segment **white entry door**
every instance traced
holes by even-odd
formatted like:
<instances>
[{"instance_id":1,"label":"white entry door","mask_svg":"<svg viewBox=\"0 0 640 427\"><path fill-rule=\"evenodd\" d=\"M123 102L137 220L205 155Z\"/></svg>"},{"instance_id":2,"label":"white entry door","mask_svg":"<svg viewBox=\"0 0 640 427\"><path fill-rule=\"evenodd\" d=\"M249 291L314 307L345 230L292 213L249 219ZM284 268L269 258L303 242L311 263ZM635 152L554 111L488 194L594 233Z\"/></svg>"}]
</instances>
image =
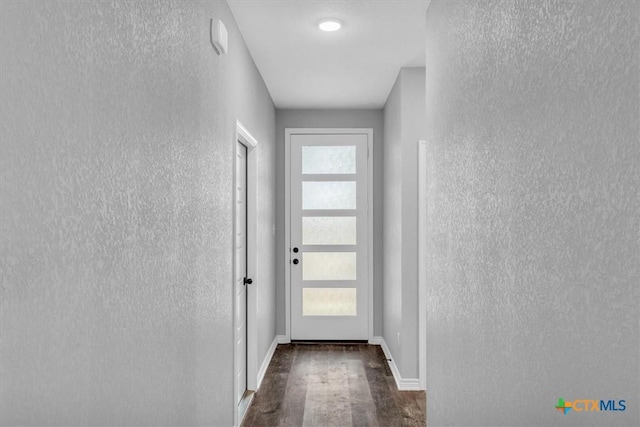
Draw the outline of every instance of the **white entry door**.
<instances>
[{"instance_id":1,"label":"white entry door","mask_svg":"<svg viewBox=\"0 0 640 427\"><path fill-rule=\"evenodd\" d=\"M247 264L247 148L237 141L236 154L236 209L234 246L235 250L235 319L234 324L236 328L234 332L235 346L235 375L236 405L240 403L247 388L247 298L246 286Z\"/></svg>"},{"instance_id":2,"label":"white entry door","mask_svg":"<svg viewBox=\"0 0 640 427\"><path fill-rule=\"evenodd\" d=\"M368 306L368 142L369 134L290 134L290 222L291 340L364 340L368 338L369 311Z\"/></svg>"}]
</instances>

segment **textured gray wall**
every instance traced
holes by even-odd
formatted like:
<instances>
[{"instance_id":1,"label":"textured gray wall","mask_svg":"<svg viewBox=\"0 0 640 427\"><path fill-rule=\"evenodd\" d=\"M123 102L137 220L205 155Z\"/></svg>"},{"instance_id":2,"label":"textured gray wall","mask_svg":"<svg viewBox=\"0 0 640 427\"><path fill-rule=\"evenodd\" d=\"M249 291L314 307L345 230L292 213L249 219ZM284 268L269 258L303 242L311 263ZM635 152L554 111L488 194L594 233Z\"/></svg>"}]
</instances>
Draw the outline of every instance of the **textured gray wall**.
<instances>
[{"instance_id":1,"label":"textured gray wall","mask_svg":"<svg viewBox=\"0 0 640 427\"><path fill-rule=\"evenodd\" d=\"M639 396L640 217L639 68L639 2L626 0L586 1L467 1L433 0L427 14L428 235L428 426L463 426L640 425ZM627 399L627 411L614 413L560 413L553 408L558 399Z\"/></svg>"},{"instance_id":2,"label":"textured gray wall","mask_svg":"<svg viewBox=\"0 0 640 427\"><path fill-rule=\"evenodd\" d=\"M285 335L285 280L284 241L285 220L284 209L285 184L284 161L285 128L373 128L374 198L373 202L374 222L374 255L374 335L382 335L382 225L383 221L382 196L383 175L382 170L383 119L381 110L294 110L278 109L276 116L277 165L276 175L277 187L276 191L277 201L277 250L276 257L277 273L276 277L277 289L276 297L277 334Z\"/></svg>"},{"instance_id":3,"label":"textured gray wall","mask_svg":"<svg viewBox=\"0 0 640 427\"><path fill-rule=\"evenodd\" d=\"M225 2L198 1L110 2L1 1L0 6L0 104L2 120L0 144L0 425L29 425L181 425L231 426L233 417L232 238L232 176L236 117L260 140L258 206L260 212L258 281L263 304L259 314L260 362L274 336L274 239L270 228L275 219L274 190L275 111L269 95L251 59ZM229 29L230 54L218 58L209 44L209 18L221 18Z\"/></svg>"},{"instance_id":4,"label":"textured gray wall","mask_svg":"<svg viewBox=\"0 0 640 427\"><path fill-rule=\"evenodd\" d=\"M425 69L419 67L401 68L385 105L384 112L385 141L384 146L384 206L385 210L384 225L384 331L383 335L403 378L418 378L418 187L418 141L425 138Z\"/></svg>"}]
</instances>

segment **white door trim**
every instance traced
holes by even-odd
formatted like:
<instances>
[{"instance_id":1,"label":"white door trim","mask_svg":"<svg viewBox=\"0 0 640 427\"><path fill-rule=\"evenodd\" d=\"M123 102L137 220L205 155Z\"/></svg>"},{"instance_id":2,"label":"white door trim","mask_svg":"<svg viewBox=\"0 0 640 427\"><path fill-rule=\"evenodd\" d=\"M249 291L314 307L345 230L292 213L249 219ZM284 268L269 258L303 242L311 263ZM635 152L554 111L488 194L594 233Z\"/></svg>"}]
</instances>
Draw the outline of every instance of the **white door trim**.
<instances>
[{"instance_id":1,"label":"white door trim","mask_svg":"<svg viewBox=\"0 0 640 427\"><path fill-rule=\"evenodd\" d=\"M247 148L247 269L247 275L253 279L253 285L247 285L247 390L256 390L258 378L257 343L257 302L256 288L259 284L257 274L257 152L258 142L240 121L236 121L236 128L234 148L237 140ZM235 220L236 216L235 189L237 185L236 180L236 163L234 160L233 183L234 210L233 215L234 220L233 229L233 236L236 236L236 226ZM235 320L236 295L234 290L233 295L234 343L237 338L235 334L237 327ZM234 425L238 426L241 421L238 409L234 407ZM237 358L234 345L234 372L236 372L237 366L240 362ZM234 403L238 392L234 381L233 399ZM233 281L234 285L238 278L235 277L236 273L234 267ZM232 265L235 265L235 249L233 255Z\"/></svg>"},{"instance_id":2,"label":"white door trim","mask_svg":"<svg viewBox=\"0 0 640 427\"><path fill-rule=\"evenodd\" d=\"M428 264L427 259L427 171L428 164L427 159L427 142L423 140L418 141L419 162L418 175L419 182L418 183L418 233L419 245L418 249L419 269L418 294L418 350L419 366L418 375L419 385L421 390L426 390L426 371L427 367L426 354L426 336L427 314L427 283L426 281Z\"/></svg>"},{"instance_id":3,"label":"white door trim","mask_svg":"<svg viewBox=\"0 0 640 427\"><path fill-rule=\"evenodd\" d=\"M290 258L290 226L291 222L290 213L291 202L290 197L291 187L290 182L291 166L290 143L291 135L298 134L367 134L368 190L367 198L368 202L367 214L368 220L368 246L367 250L368 270L368 340L373 339L374 314L373 309L373 249L373 128L285 128L285 240L283 249L285 264L285 341L290 343L291 335L291 277L287 262Z\"/></svg>"}]
</instances>

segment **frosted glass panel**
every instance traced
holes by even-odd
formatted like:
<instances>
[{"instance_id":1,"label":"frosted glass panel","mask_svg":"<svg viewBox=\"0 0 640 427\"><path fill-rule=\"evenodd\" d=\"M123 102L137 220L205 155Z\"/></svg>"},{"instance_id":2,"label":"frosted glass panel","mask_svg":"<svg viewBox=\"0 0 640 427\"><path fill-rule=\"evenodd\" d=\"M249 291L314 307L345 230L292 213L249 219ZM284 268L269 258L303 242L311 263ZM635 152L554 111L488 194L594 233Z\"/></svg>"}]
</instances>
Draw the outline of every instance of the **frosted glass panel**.
<instances>
[{"instance_id":1,"label":"frosted glass panel","mask_svg":"<svg viewBox=\"0 0 640 427\"><path fill-rule=\"evenodd\" d=\"M356 280L356 252L304 252L302 258L302 270L303 280Z\"/></svg>"},{"instance_id":2,"label":"frosted glass panel","mask_svg":"<svg viewBox=\"0 0 640 427\"><path fill-rule=\"evenodd\" d=\"M302 209L356 209L356 181L336 181L332 182L326 181L321 182L317 181L306 181L302 183Z\"/></svg>"},{"instance_id":3,"label":"frosted glass panel","mask_svg":"<svg viewBox=\"0 0 640 427\"><path fill-rule=\"evenodd\" d=\"M357 316L356 292L356 288L303 288L303 316Z\"/></svg>"},{"instance_id":4,"label":"frosted glass panel","mask_svg":"<svg viewBox=\"0 0 640 427\"><path fill-rule=\"evenodd\" d=\"M303 245L356 245L356 217L302 217L302 235Z\"/></svg>"},{"instance_id":5,"label":"frosted glass panel","mask_svg":"<svg viewBox=\"0 0 640 427\"><path fill-rule=\"evenodd\" d=\"M356 146L302 146L302 174L356 174Z\"/></svg>"}]
</instances>

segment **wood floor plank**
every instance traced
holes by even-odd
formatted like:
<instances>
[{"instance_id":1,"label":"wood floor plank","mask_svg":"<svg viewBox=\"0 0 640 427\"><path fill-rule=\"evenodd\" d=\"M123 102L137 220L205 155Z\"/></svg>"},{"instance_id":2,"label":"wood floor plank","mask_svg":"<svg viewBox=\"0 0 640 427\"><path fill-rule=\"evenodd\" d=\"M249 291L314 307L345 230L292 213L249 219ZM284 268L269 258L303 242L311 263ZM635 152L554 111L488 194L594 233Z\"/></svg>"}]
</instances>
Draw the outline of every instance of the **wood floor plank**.
<instances>
[{"instance_id":1,"label":"wood floor plank","mask_svg":"<svg viewBox=\"0 0 640 427\"><path fill-rule=\"evenodd\" d=\"M343 352L327 345L326 351L314 352L313 367L308 377L303 426L307 427L324 426L352 426L349 394L348 369L347 364L340 355Z\"/></svg>"},{"instance_id":2,"label":"wood floor plank","mask_svg":"<svg viewBox=\"0 0 640 427\"><path fill-rule=\"evenodd\" d=\"M326 352L314 352L311 356L306 379L307 383L307 391L304 406L304 413L302 427L308 427L326 425L328 412L327 402L328 365Z\"/></svg>"},{"instance_id":3,"label":"wood floor plank","mask_svg":"<svg viewBox=\"0 0 640 427\"><path fill-rule=\"evenodd\" d=\"M282 411L278 426L287 427L298 427L303 425L304 413L309 373L313 370L314 366L312 362L313 357L313 353L300 346L290 345L295 353L295 357L292 364L292 368L284 395L284 401L282 407Z\"/></svg>"},{"instance_id":4,"label":"wood floor plank","mask_svg":"<svg viewBox=\"0 0 640 427\"><path fill-rule=\"evenodd\" d=\"M362 360L348 360L349 370L349 386L351 407L353 426L379 426L377 418L375 402L372 397L363 362Z\"/></svg>"},{"instance_id":5,"label":"wood floor plank","mask_svg":"<svg viewBox=\"0 0 640 427\"><path fill-rule=\"evenodd\" d=\"M344 349L331 349L328 353L328 392L327 401L328 411L327 424L330 426L352 426L352 420L348 376L348 366L346 360L344 360Z\"/></svg>"}]
</instances>

